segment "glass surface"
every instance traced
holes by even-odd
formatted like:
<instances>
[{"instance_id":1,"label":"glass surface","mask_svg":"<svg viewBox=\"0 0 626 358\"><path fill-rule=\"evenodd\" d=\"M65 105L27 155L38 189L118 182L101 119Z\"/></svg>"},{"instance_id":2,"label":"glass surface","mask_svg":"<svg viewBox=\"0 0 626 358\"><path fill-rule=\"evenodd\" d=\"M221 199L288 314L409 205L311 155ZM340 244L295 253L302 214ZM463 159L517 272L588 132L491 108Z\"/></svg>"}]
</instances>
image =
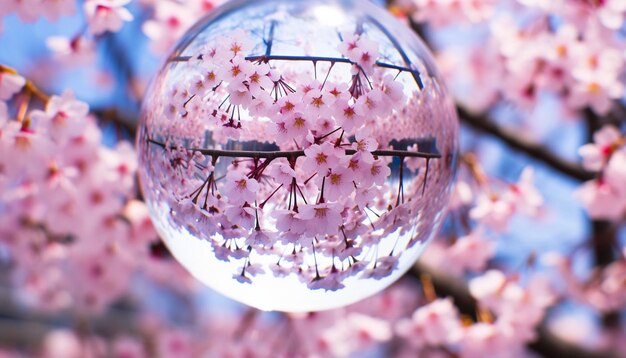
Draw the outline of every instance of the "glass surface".
<instances>
[{"instance_id":1,"label":"glass surface","mask_svg":"<svg viewBox=\"0 0 626 358\"><path fill-rule=\"evenodd\" d=\"M155 226L172 253L195 277L226 296L263 310L306 311L327 309L350 304L384 289L410 268L439 227L448 200L456 162L458 127L455 111L425 47L412 31L369 1L262 1L232 1L193 27L173 51L145 95L137 143L140 156L140 180Z\"/></svg>"}]
</instances>

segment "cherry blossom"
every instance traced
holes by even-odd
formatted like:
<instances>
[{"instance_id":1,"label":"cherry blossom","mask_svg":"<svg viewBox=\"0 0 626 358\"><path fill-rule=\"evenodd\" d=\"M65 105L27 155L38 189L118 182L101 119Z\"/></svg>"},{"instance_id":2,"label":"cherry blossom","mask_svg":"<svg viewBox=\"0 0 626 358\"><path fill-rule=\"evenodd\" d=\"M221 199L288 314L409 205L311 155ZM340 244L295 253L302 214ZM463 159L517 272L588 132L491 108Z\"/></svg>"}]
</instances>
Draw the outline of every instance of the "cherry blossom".
<instances>
[{"instance_id":1,"label":"cherry blossom","mask_svg":"<svg viewBox=\"0 0 626 358\"><path fill-rule=\"evenodd\" d=\"M303 163L303 169L314 172L321 176L326 176L329 169L337 162L341 156L341 150L337 148L331 143L327 141L320 145L314 144L304 150L305 155L305 159Z\"/></svg>"},{"instance_id":2,"label":"cherry blossom","mask_svg":"<svg viewBox=\"0 0 626 358\"><path fill-rule=\"evenodd\" d=\"M626 209L626 194L622 184L626 176L626 155L624 151L624 138L617 128L610 126L605 126L594 133L594 143L585 144L579 149L579 153L583 158L583 164L588 170L602 171L602 175L597 179L586 182L575 193L576 198L583 204L591 217L613 220L621 219Z\"/></svg>"},{"instance_id":3,"label":"cherry blossom","mask_svg":"<svg viewBox=\"0 0 626 358\"><path fill-rule=\"evenodd\" d=\"M622 190L614 187L606 181L600 180L592 180L582 185L574 195L582 204L588 212L591 217L615 220L622 218L623 214L626 209L626 197Z\"/></svg>"},{"instance_id":4,"label":"cherry blossom","mask_svg":"<svg viewBox=\"0 0 626 358\"><path fill-rule=\"evenodd\" d=\"M99 35L108 31L115 32L121 29L124 23L132 20L133 16L124 6L131 2L129 0L87 0L84 5L84 9L91 32L95 35Z\"/></svg>"},{"instance_id":5,"label":"cherry blossom","mask_svg":"<svg viewBox=\"0 0 626 358\"><path fill-rule=\"evenodd\" d=\"M452 273L461 273L466 270L473 271L482 271L486 266L488 260L492 258L495 253L495 243L485 238L479 229L467 235L459 238L447 249L446 256L450 264L449 268Z\"/></svg>"},{"instance_id":6,"label":"cherry blossom","mask_svg":"<svg viewBox=\"0 0 626 358\"><path fill-rule=\"evenodd\" d=\"M18 92L25 86L26 80L22 77L16 74L12 74L4 71L0 71L0 100L4 101L9 100L12 96Z\"/></svg>"},{"instance_id":7,"label":"cherry blossom","mask_svg":"<svg viewBox=\"0 0 626 358\"><path fill-rule=\"evenodd\" d=\"M187 0L183 2L159 1L152 1L153 12L152 17L146 20L142 25L142 29L151 41L150 46L153 51L157 53L162 53L169 49L180 37L195 21L221 3L223 1L211 0Z\"/></svg>"},{"instance_id":8,"label":"cherry blossom","mask_svg":"<svg viewBox=\"0 0 626 358\"><path fill-rule=\"evenodd\" d=\"M256 196L256 192L259 188L259 184L255 179L251 179L240 173L236 172L230 172L226 178L226 181L223 187L223 192L231 203L236 204L248 202L249 203L253 203Z\"/></svg>"},{"instance_id":9,"label":"cherry blossom","mask_svg":"<svg viewBox=\"0 0 626 358\"><path fill-rule=\"evenodd\" d=\"M87 104L76 100L71 92L67 91L60 97L53 96L47 104L45 112L39 111L32 111L32 117L33 121L38 122L41 128L46 130L47 133L53 138L60 141L64 141L81 133L86 123L84 119L88 115L89 108Z\"/></svg>"},{"instance_id":10,"label":"cherry blossom","mask_svg":"<svg viewBox=\"0 0 626 358\"><path fill-rule=\"evenodd\" d=\"M578 151L583 159L583 164L587 170L600 171L605 167L614 151L624 142L624 139L620 132L616 127L608 125L595 132L593 136L594 140L594 143L584 144Z\"/></svg>"},{"instance_id":11,"label":"cherry blossom","mask_svg":"<svg viewBox=\"0 0 626 358\"><path fill-rule=\"evenodd\" d=\"M460 337L461 327L458 311L449 299L440 299L421 307L415 311L410 319L404 319L398 322L396 329L399 335L408 340L410 344L420 348L427 345L434 346L443 345L453 343Z\"/></svg>"},{"instance_id":12,"label":"cherry blossom","mask_svg":"<svg viewBox=\"0 0 626 358\"><path fill-rule=\"evenodd\" d=\"M339 227L342 223L342 219L340 213L340 207L338 204L324 203L319 204L310 204L302 206L298 215L296 215L297 218L304 221L306 226L306 233L313 236L318 235L330 235L338 233Z\"/></svg>"},{"instance_id":13,"label":"cherry blossom","mask_svg":"<svg viewBox=\"0 0 626 358\"><path fill-rule=\"evenodd\" d=\"M516 212L531 216L537 216L543 204L542 194L538 192L533 183L533 172L531 168L526 168L521 175L518 183L509 185L503 193L486 192L477 197L476 206L471 209L470 216L491 228L497 231L504 231L507 227L510 220Z\"/></svg>"},{"instance_id":14,"label":"cherry blossom","mask_svg":"<svg viewBox=\"0 0 626 358\"><path fill-rule=\"evenodd\" d=\"M68 38L60 36L52 36L47 39L46 43L49 49L53 52L56 59L62 63L73 64L88 64L92 63L95 57L95 44L90 38L79 36L72 38Z\"/></svg>"}]
</instances>

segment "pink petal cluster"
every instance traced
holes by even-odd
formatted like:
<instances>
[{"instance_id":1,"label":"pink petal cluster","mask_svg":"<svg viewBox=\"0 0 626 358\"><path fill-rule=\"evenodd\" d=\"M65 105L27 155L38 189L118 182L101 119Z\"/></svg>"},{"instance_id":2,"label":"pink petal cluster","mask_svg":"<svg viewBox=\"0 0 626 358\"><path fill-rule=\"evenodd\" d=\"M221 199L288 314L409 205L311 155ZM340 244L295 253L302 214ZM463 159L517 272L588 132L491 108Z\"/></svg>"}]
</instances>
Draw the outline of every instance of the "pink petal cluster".
<instances>
[{"instance_id":1,"label":"pink petal cluster","mask_svg":"<svg viewBox=\"0 0 626 358\"><path fill-rule=\"evenodd\" d=\"M26 81L22 76L15 74L0 71L0 101L6 101L10 99L18 92L23 88L26 83Z\"/></svg>"},{"instance_id":2,"label":"pink petal cluster","mask_svg":"<svg viewBox=\"0 0 626 358\"><path fill-rule=\"evenodd\" d=\"M624 186L626 179L626 140L623 134L614 126L608 125L598 130L594 135L594 142L584 145L578 150L583 159L583 166L588 170L600 172L600 176L596 179L584 183L577 191L575 195L585 208L591 217L601 219L618 220L623 218L626 208L626 190Z\"/></svg>"},{"instance_id":3,"label":"pink petal cluster","mask_svg":"<svg viewBox=\"0 0 626 358\"><path fill-rule=\"evenodd\" d=\"M534 171L530 168L525 168L520 177L518 183L507 186L505 191L499 193L491 192L482 192L477 198L476 206L471 209L470 216L484 225L496 231L505 231L510 220L517 213L531 216L535 216L539 215L543 202L543 197L535 187L533 183L534 179Z\"/></svg>"},{"instance_id":4,"label":"pink petal cluster","mask_svg":"<svg viewBox=\"0 0 626 358\"><path fill-rule=\"evenodd\" d=\"M584 276L577 273L574 268L574 261L570 258L557 253L550 253L549 258L549 263L561 277L561 287L565 295L571 298L575 301L589 306L602 312L609 312L621 309L626 303L626 288L623 283L626 278L626 260L623 256L605 267L597 267L593 275L588 275Z\"/></svg>"},{"instance_id":5,"label":"pink petal cluster","mask_svg":"<svg viewBox=\"0 0 626 358\"><path fill-rule=\"evenodd\" d=\"M496 324L508 330L511 337L508 339L514 339L518 345L522 346L535 338L535 326L543 319L546 309L554 303L557 297L549 281L546 277L538 275L531 276L524 287L514 280L505 276L501 271L489 270L484 274L471 280L469 284L470 292L479 302L481 306L494 312L497 316Z\"/></svg>"},{"instance_id":6,"label":"pink petal cluster","mask_svg":"<svg viewBox=\"0 0 626 358\"><path fill-rule=\"evenodd\" d=\"M5 0L0 11L0 16L14 12L24 21L31 22L36 21L39 17L43 17L51 21L58 21L61 16L72 16L76 11L76 2L72 0Z\"/></svg>"},{"instance_id":7,"label":"pink petal cluster","mask_svg":"<svg viewBox=\"0 0 626 358\"><path fill-rule=\"evenodd\" d=\"M449 345L457 342L460 337L462 330L459 314L451 299L438 299L428 304L421 307L415 311L410 319L403 319L398 322L396 328L398 335L406 339L415 348L420 349L429 346L440 346Z\"/></svg>"},{"instance_id":8,"label":"pink petal cluster","mask_svg":"<svg viewBox=\"0 0 626 358\"><path fill-rule=\"evenodd\" d=\"M84 10L90 30L94 35L99 35L108 32L116 32L120 30L125 22L133 20L133 16L124 6L128 4L132 0L87 0L84 4Z\"/></svg>"},{"instance_id":9,"label":"pink petal cluster","mask_svg":"<svg viewBox=\"0 0 626 358\"><path fill-rule=\"evenodd\" d=\"M133 150L129 143L121 142L113 149L101 145L102 134L86 103L76 100L70 91L60 96L51 96L43 110L31 110L22 123L8 116L6 103L0 101L0 182L0 243L9 254L14 267L13 279L20 288L19 293L24 301L42 309L56 310L71 307L86 313L100 312L128 291L132 272L152 262L149 246L156 236L144 203L134 200L136 163Z\"/></svg>"},{"instance_id":10,"label":"pink petal cluster","mask_svg":"<svg viewBox=\"0 0 626 358\"><path fill-rule=\"evenodd\" d=\"M495 10L497 4L497 0L411 0L411 5L415 7L413 18L419 22L427 22L433 26L444 26L461 23L477 23L489 19Z\"/></svg>"},{"instance_id":11,"label":"pink petal cluster","mask_svg":"<svg viewBox=\"0 0 626 358\"><path fill-rule=\"evenodd\" d=\"M536 19L519 26L512 18L511 11L499 11L490 22L483 22L484 31L489 31L489 36L481 41L479 46L451 46L443 50L441 56L443 67L460 100L470 108L481 111L504 101L512 103L522 111L533 111L545 95L556 96L564 113L591 107L598 115L605 115L613 109L613 102L624 95L625 89L620 77L626 68L622 44L607 33L602 24L610 24L609 29L623 22L623 5L616 6L613 1L603 1L594 6L591 1L555 1L553 6L544 6L540 2L522 1L529 7L539 9L541 15L559 19L553 29L542 16L530 17ZM435 16L425 16L422 20L435 25L442 21ZM446 1L424 1L428 3L427 8L442 6ZM463 1L451 1L456 9L461 9ZM614 19L604 23L598 17ZM446 12L445 17L453 12Z\"/></svg>"},{"instance_id":12,"label":"pink petal cluster","mask_svg":"<svg viewBox=\"0 0 626 358\"><path fill-rule=\"evenodd\" d=\"M153 15L142 24L143 31L150 40L150 47L156 53L163 53L171 48L178 39L183 35L185 31L201 17L223 2L222 0L185 0L183 1L154 1L150 4ZM142 1L146 3L149 1Z\"/></svg>"}]
</instances>

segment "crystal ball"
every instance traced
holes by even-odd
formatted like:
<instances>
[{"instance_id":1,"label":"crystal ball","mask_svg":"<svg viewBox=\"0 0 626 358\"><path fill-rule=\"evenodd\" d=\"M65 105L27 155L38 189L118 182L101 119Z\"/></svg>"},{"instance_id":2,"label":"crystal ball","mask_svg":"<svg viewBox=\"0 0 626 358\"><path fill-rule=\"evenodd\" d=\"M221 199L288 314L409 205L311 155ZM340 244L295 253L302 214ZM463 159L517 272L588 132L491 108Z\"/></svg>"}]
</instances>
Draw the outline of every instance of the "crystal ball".
<instances>
[{"instance_id":1,"label":"crystal ball","mask_svg":"<svg viewBox=\"0 0 626 358\"><path fill-rule=\"evenodd\" d=\"M344 306L383 290L409 270L440 227L449 198L457 160L458 118L428 50L416 34L384 10L367 0L251 0L231 1L194 25L169 55L145 94L137 141L141 187L155 227L174 257L197 279L226 296L259 309L298 312L314 311Z\"/></svg>"}]
</instances>

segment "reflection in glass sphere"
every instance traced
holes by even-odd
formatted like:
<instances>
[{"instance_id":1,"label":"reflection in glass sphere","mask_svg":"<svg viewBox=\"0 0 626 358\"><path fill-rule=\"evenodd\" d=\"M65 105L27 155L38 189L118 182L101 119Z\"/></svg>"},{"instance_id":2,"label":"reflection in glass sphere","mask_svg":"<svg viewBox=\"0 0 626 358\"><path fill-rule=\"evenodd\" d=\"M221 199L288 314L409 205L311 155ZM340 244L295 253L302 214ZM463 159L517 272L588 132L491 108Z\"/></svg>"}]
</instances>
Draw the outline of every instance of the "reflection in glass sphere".
<instances>
[{"instance_id":1,"label":"reflection in glass sphere","mask_svg":"<svg viewBox=\"0 0 626 358\"><path fill-rule=\"evenodd\" d=\"M447 202L455 166L458 131L456 115L424 44L408 29L369 1L260 0L231 2L194 26L172 53L146 93L138 139L142 188L157 229L174 256L198 279L227 296L263 310L310 311L342 306L372 295L392 283L411 266L437 231Z\"/></svg>"}]
</instances>

